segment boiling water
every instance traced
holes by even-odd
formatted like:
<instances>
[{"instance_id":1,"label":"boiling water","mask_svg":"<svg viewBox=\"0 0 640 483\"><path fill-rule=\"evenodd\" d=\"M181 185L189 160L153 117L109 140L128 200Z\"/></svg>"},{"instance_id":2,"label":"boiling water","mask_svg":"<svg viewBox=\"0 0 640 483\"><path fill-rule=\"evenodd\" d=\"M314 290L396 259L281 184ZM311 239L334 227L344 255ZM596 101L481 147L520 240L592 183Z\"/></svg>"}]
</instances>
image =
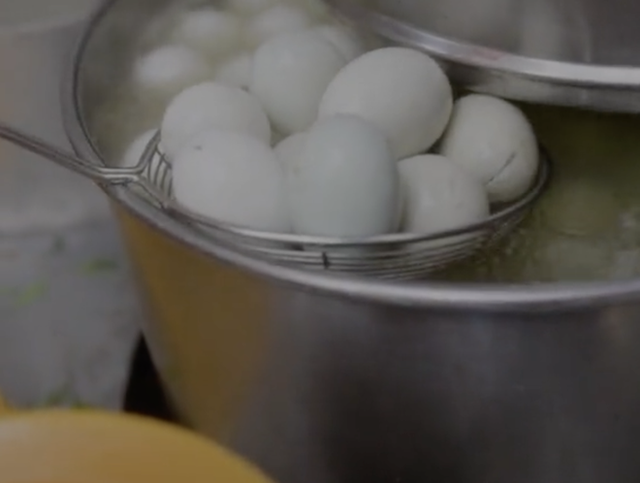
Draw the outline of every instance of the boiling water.
<instances>
[{"instance_id":1,"label":"boiling water","mask_svg":"<svg viewBox=\"0 0 640 483\"><path fill-rule=\"evenodd\" d=\"M34 22L47 21L54 20L58 18L76 18L84 15L98 2L95 0L0 0L0 29L8 27L19 27Z\"/></svg>"}]
</instances>

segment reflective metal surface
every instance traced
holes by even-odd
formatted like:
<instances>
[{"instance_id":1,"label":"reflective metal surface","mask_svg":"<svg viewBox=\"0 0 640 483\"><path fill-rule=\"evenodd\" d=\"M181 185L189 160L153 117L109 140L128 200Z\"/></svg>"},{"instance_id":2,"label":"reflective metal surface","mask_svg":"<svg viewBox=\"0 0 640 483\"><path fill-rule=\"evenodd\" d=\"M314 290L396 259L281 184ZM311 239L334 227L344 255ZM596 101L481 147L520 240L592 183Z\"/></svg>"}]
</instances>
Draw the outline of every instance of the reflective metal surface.
<instances>
[{"instance_id":1,"label":"reflective metal surface","mask_svg":"<svg viewBox=\"0 0 640 483\"><path fill-rule=\"evenodd\" d=\"M361 481L385 483L390 481L452 483L595 483L639 481L640 467L637 458L640 390L638 386L640 354L637 349L640 328L635 321L637 306L542 317L533 315L483 316L468 312L458 313L370 306L282 291L279 298L287 310L269 324L275 336L264 380L269 382L252 402L256 408L239 448L285 482L327 483Z\"/></svg>"},{"instance_id":2,"label":"reflective metal surface","mask_svg":"<svg viewBox=\"0 0 640 483\"><path fill-rule=\"evenodd\" d=\"M240 255L210 242L117 187L107 190L115 201L150 318L145 328L154 359L185 421L249 456L282 483L391 483L635 483L640 480L639 445L640 389L640 280L613 283L504 286L388 283L334 277L281 268ZM100 163L102 134L92 121L100 105L118 85L140 26L169 0L111 0L87 33L65 92L68 132L78 153Z\"/></svg>"},{"instance_id":3,"label":"reflective metal surface","mask_svg":"<svg viewBox=\"0 0 640 483\"><path fill-rule=\"evenodd\" d=\"M640 16L640 4L632 0L568 0L561 2L549 0L325 0L337 13L360 25L364 25L394 42L422 49L440 59L456 83L473 90L530 102L562 105L620 112L640 112L640 49L636 48L640 39L635 23Z\"/></svg>"},{"instance_id":4,"label":"reflective metal surface","mask_svg":"<svg viewBox=\"0 0 640 483\"><path fill-rule=\"evenodd\" d=\"M189 250L126 214L122 216L123 226L151 318L146 330L155 360L184 420L250 458L281 483L423 482L450 483L636 483L640 477L637 455L640 394L640 308L637 304L603 305L567 311L542 312L518 310L501 313L400 307L387 303L375 304L274 284Z\"/></svg>"}]
</instances>

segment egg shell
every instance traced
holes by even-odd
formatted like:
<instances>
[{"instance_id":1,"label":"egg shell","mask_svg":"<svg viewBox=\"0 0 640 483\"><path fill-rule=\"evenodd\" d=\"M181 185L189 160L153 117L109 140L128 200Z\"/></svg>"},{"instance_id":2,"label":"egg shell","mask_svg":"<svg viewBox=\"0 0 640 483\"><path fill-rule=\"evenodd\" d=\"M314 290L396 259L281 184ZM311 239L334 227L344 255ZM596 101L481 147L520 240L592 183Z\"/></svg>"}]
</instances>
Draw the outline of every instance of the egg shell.
<instances>
[{"instance_id":1,"label":"egg shell","mask_svg":"<svg viewBox=\"0 0 640 483\"><path fill-rule=\"evenodd\" d=\"M283 34L303 31L309 28L312 24L313 20L309 14L303 9L293 5L281 4L272 7L253 18L249 21L245 29L245 45L249 48L256 48L266 41Z\"/></svg>"},{"instance_id":2,"label":"egg shell","mask_svg":"<svg viewBox=\"0 0 640 483\"><path fill-rule=\"evenodd\" d=\"M522 196L532 185L536 177L539 162L538 145L532 126L519 108L504 100L490 96L474 94L459 99L455 104L451 120L440 146L440 153L462 165L480 179L488 193L491 202L510 202Z\"/></svg>"},{"instance_id":3,"label":"egg shell","mask_svg":"<svg viewBox=\"0 0 640 483\"><path fill-rule=\"evenodd\" d=\"M247 52L243 52L232 57L224 61L219 65L214 79L216 82L248 90L251 82L253 67L253 55Z\"/></svg>"},{"instance_id":4,"label":"egg shell","mask_svg":"<svg viewBox=\"0 0 640 483\"><path fill-rule=\"evenodd\" d=\"M399 161L399 169L405 200L402 228L405 232L421 234L431 234L463 227L486 219L489 215L489 201L481 183L472 175L459 165L441 156L435 155L420 155Z\"/></svg>"},{"instance_id":5,"label":"egg shell","mask_svg":"<svg viewBox=\"0 0 640 483\"><path fill-rule=\"evenodd\" d=\"M344 57L320 33L309 31L281 35L263 44L255 53L252 80L250 90L260 101L264 107L276 130L286 135L308 129L317 118L319 103L329 83L346 63Z\"/></svg>"},{"instance_id":6,"label":"egg shell","mask_svg":"<svg viewBox=\"0 0 640 483\"><path fill-rule=\"evenodd\" d=\"M341 113L357 115L375 124L383 130L389 139L394 157L400 159L423 152L430 148L442 134L449 119L452 107L452 90L447 78L436 62L427 55L411 49L395 47L389 47L369 52L356 59L343 68L328 86L319 107L320 117Z\"/></svg>"},{"instance_id":7,"label":"egg shell","mask_svg":"<svg viewBox=\"0 0 640 483\"><path fill-rule=\"evenodd\" d=\"M384 134L373 125L357 117L340 115L321 120L309 130L300 162L289 172L288 181L294 231L300 234L308 235L353 238L367 237L391 232L394 228L399 190L398 170Z\"/></svg>"},{"instance_id":8,"label":"egg shell","mask_svg":"<svg viewBox=\"0 0 640 483\"><path fill-rule=\"evenodd\" d=\"M253 229L275 232L290 232L290 220L283 172L275 155L271 148L255 138L242 133L214 130L210 130L191 140L173 161L173 188L177 202L191 211L216 220Z\"/></svg>"},{"instance_id":9,"label":"egg shell","mask_svg":"<svg viewBox=\"0 0 640 483\"><path fill-rule=\"evenodd\" d=\"M179 94L169 105L162 122L161 135L161 144L169 160L173 159L189 139L204 131L211 129L225 130L245 133L266 144L270 144L271 134L270 123L258 100L253 96L242 89L212 82L208 82L191 87Z\"/></svg>"},{"instance_id":10,"label":"egg shell","mask_svg":"<svg viewBox=\"0 0 640 483\"><path fill-rule=\"evenodd\" d=\"M212 61L217 60L235 50L239 49L242 41L242 20L233 13L221 11L210 7L184 12L177 20L170 37L176 43L183 44L199 52Z\"/></svg>"},{"instance_id":11,"label":"egg shell","mask_svg":"<svg viewBox=\"0 0 640 483\"><path fill-rule=\"evenodd\" d=\"M313 29L323 35L343 56L348 63L365 53L366 50L364 44L354 31L344 26L336 24L327 24L318 26Z\"/></svg>"},{"instance_id":12,"label":"egg shell","mask_svg":"<svg viewBox=\"0 0 640 483\"><path fill-rule=\"evenodd\" d=\"M231 10L236 12L239 14L247 16L252 16L264 11L274 6L279 4L279 0L227 0L227 7Z\"/></svg>"},{"instance_id":13,"label":"egg shell","mask_svg":"<svg viewBox=\"0 0 640 483\"><path fill-rule=\"evenodd\" d=\"M213 68L205 58L187 47L178 45L168 45L156 49L139 58L133 67L132 81L140 99L152 102L165 102L186 88L213 78L214 72Z\"/></svg>"},{"instance_id":14,"label":"egg shell","mask_svg":"<svg viewBox=\"0 0 640 483\"><path fill-rule=\"evenodd\" d=\"M308 135L305 131L304 132L296 133L284 139L277 144L275 148L275 152L285 171L287 173L294 169L300 161L305 147Z\"/></svg>"}]
</instances>

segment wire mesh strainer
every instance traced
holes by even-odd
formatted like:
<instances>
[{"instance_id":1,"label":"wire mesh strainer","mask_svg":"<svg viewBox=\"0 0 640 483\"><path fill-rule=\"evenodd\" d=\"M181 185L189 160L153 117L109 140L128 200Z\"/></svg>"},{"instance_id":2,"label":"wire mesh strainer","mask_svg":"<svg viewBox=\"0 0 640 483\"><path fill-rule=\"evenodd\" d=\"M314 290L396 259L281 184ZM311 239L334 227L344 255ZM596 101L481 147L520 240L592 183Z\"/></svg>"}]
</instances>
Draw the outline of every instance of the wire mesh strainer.
<instances>
[{"instance_id":1,"label":"wire mesh strainer","mask_svg":"<svg viewBox=\"0 0 640 483\"><path fill-rule=\"evenodd\" d=\"M8 126L0 124L0 137L41 155L102 185L127 185L139 196L206 237L235 251L278 264L313 270L322 270L388 279L416 279L475 254L500 240L518 225L544 190L550 176L551 167L548 154L540 149L540 166L533 186L517 201L494 209L490 217L481 222L453 230L427 235L397 233L355 240L260 232L209 219L180 206L172 196L171 181L171 166L158 150L160 135L156 133L146 147L138 165L128 168L113 168L95 165Z\"/></svg>"}]
</instances>

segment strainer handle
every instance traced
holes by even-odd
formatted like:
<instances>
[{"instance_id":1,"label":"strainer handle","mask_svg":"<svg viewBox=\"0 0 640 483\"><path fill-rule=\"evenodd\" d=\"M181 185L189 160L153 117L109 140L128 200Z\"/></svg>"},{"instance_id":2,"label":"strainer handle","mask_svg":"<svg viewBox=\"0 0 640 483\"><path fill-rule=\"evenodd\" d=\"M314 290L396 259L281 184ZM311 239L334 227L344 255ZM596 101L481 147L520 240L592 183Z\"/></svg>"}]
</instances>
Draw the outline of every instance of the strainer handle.
<instances>
[{"instance_id":1,"label":"strainer handle","mask_svg":"<svg viewBox=\"0 0 640 483\"><path fill-rule=\"evenodd\" d=\"M33 153L37 154L65 168L75 172L100 184L114 185L119 184L126 184L138 181L140 168L110 168L99 166L84 160L72 153L57 147L37 137L22 131L4 123L0 122L0 138Z\"/></svg>"}]
</instances>

